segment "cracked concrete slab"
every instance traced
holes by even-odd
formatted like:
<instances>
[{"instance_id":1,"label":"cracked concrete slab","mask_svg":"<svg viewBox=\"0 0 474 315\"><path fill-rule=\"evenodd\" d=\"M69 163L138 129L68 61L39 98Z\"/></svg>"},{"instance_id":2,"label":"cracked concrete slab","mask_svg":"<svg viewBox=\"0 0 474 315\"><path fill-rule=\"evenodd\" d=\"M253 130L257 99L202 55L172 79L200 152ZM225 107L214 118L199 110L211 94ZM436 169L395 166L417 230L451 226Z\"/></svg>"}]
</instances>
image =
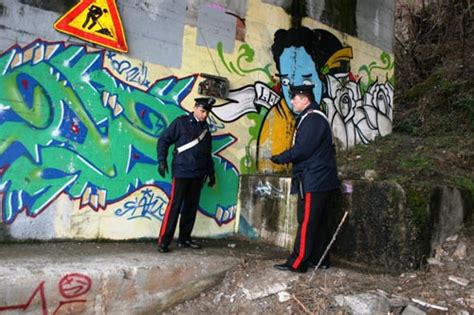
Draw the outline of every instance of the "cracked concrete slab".
<instances>
[{"instance_id":1,"label":"cracked concrete slab","mask_svg":"<svg viewBox=\"0 0 474 315\"><path fill-rule=\"evenodd\" d=\"M219 283L227 271L239 263L239 258L226 255L219 255L216 251L198 250L175 250L167 254L157 253L155 244L150 243L32 243L0 244L0 284L0 311L25 311L29 313L55 313L59 311L67 313L96 314L131 314L158 313L173 305L196 296L201 292Z\"/></svg>"}]
</instances>

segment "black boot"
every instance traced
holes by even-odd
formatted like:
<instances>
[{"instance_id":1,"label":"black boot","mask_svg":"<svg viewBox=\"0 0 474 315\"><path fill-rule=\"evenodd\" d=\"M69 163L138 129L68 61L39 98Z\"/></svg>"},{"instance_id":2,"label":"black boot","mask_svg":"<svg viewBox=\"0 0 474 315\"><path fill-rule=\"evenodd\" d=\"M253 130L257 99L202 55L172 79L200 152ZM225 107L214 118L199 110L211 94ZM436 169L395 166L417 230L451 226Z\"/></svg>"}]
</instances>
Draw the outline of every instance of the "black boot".
<instances>
[{"instance_id":1,"label":"black boot","mask_svg":"<svg viewBox=\"0 0 474 315\"><path fill-rule=\"evenodd\" d=\"M168 253L170 250L168 246L169 245L160 244L158 247L158 252L163 253Z\"/></svg>"},{"instance_id":2,"label":"black boot","mask_svg":"<svg viewBox=\"0 0 474 315\"><path fill-rule=\"evenodd\" d=\"M184 248L201 249L202 247L202 246L194 241L190 239L191 240L179 241L178 242L178 247L180 248Z\"/></svg>"}]
</instances>

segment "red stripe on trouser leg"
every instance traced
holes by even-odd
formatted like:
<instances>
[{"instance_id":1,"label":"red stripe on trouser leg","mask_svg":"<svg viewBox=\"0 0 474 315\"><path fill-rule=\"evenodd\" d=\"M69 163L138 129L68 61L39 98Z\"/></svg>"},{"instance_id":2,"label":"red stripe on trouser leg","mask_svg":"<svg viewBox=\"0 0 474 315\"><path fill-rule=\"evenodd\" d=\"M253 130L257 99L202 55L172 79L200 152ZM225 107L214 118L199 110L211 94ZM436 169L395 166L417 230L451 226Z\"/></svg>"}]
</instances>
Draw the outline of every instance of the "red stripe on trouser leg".
<instances>
[{"instance_id":1,"label":"red stripe on trouser leg","mask_svg":"<svg viewBox=\"0 0 474 315\"><path fill-rule=\"evenodd\" d=\"M173 202L174 196L175 182L175 178L173 178L172 183L171 193L166 210L165 211L165 216L162 222L162 223L158 240L158 244L161 245L162 239L166 231L167 224L168 224L169 213L171 212L170 209Z\"/></svg>"},{"instance_id":2,"label":"red stripe on trouser leg","mask_svg":"<svg viewBox=\"0 0 474 315\"><path fill-rule=\"evenodd\" d=\"M300 266L301 262L305 255L306 243L307 235L307 231L309 220L311 208L311 193L307 192L305 196L304 217L301 229L300 242L299 241L300 247L298 255L298 256L295 261L292 265L292 268L296 269Z\"/></svg>"}]
</instances>

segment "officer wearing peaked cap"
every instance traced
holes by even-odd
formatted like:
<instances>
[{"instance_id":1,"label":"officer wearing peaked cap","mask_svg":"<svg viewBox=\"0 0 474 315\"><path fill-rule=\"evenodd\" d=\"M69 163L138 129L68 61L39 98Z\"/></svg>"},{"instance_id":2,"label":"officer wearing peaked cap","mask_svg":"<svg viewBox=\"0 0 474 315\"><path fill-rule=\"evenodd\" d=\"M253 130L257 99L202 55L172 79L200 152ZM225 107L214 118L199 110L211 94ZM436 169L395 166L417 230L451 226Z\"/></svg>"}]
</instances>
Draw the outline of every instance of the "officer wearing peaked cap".
<instances>
[{"instance_id":1,"label":"officer wearing peaked cap","mask_svg":"<svg viewBox=\"0 0 474 315\"><path fill-rule=\"evenodd\" d=\"M203 97L204 98L197 98L195 99L195 103L199 106L200 106L209 112L210 110L211 112L212 107L215 103L216 102L215 99L211 98L207 98Z\"/></svg>"},{"instance_id":2,"label":"officer wearing peaked cap","mask_svg":"<svg viewBox=\"0 0 474 315\"><path fill-rule=\"evenodd\" d=\"M290 90L289 88L290 96L293 99L294 96L299 95L305 95L311 100L309 101L314 101L312 96L313 96L312 92L314 87L314 85L310 84L307 85L293 86L290 85Z\"/></svg>"},{"instance_id":3,"label":"officer wearing peaked cap","mask_svg":"<svg viewBox=\"0 0 474 315\"><path fill-rule=\"evenodd\" d=\"M298 115L296 121L296 128L291 148L277 155L271 157L272 162L279 164L293 163L293 170L291 188L291 194L298 194L297 215L298 227L293 250L285 263L275 265L275 269L299 272L306 272L309 267L317 265L329 243L329 229L328 224L329 210L329 200L334 196L334 192L339 188L339 180L337 174L336 160L331 127L324 113L316 109L318 104L314 101L313 91L313 85L302 85L300 86L290 86L290 93L293 109ZM322 269L329 267L329 259L326 255L321 264Z\"/></svg>"},{"instance_id":4,"label":"officer wearing peaked cap","mask_svg":"<svg viewBox=\"0 0 474 315\"><path fill-rule=\"evenodd\" d=\"M169 147L174 144L175 148L172 165L172 185L168 205L165 212L158 240L158 250L165 253L169 251L169 246L172 241L179 217L179 227L178 247L200 249L200 245L191 239L191 234L195 221L202 187L206 179L208 179L208 186L212 187L215 183L214 165L211 153L211 137L206 120L215 102L214 98L196 98L193 112L179 117L173 121L160 137L158 143L158 172L164 178L168 170L167 159Z\"/></svg>"}]
</instances>

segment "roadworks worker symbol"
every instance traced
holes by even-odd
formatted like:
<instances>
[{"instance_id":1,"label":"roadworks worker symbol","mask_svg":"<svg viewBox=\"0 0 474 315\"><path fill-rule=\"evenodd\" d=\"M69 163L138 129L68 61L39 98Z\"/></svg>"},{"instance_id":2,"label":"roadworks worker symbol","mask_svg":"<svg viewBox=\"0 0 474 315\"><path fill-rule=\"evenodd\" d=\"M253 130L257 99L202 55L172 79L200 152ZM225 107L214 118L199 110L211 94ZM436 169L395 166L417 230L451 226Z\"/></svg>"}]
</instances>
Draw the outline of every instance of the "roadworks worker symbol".
<instances>
[{"instance_id":1,"label":"roadworks worker symbol","mask_svg":"<svg viewBox=\"0 0 474 315\"><path fill-rule=\"evenodd\" d=\"M128 52L128 48L125 37L124 31L115 0L81 0L80 2L54 23L54 28L59 31L108 48L122 52Z\"/></svg>"}]
</instances>

